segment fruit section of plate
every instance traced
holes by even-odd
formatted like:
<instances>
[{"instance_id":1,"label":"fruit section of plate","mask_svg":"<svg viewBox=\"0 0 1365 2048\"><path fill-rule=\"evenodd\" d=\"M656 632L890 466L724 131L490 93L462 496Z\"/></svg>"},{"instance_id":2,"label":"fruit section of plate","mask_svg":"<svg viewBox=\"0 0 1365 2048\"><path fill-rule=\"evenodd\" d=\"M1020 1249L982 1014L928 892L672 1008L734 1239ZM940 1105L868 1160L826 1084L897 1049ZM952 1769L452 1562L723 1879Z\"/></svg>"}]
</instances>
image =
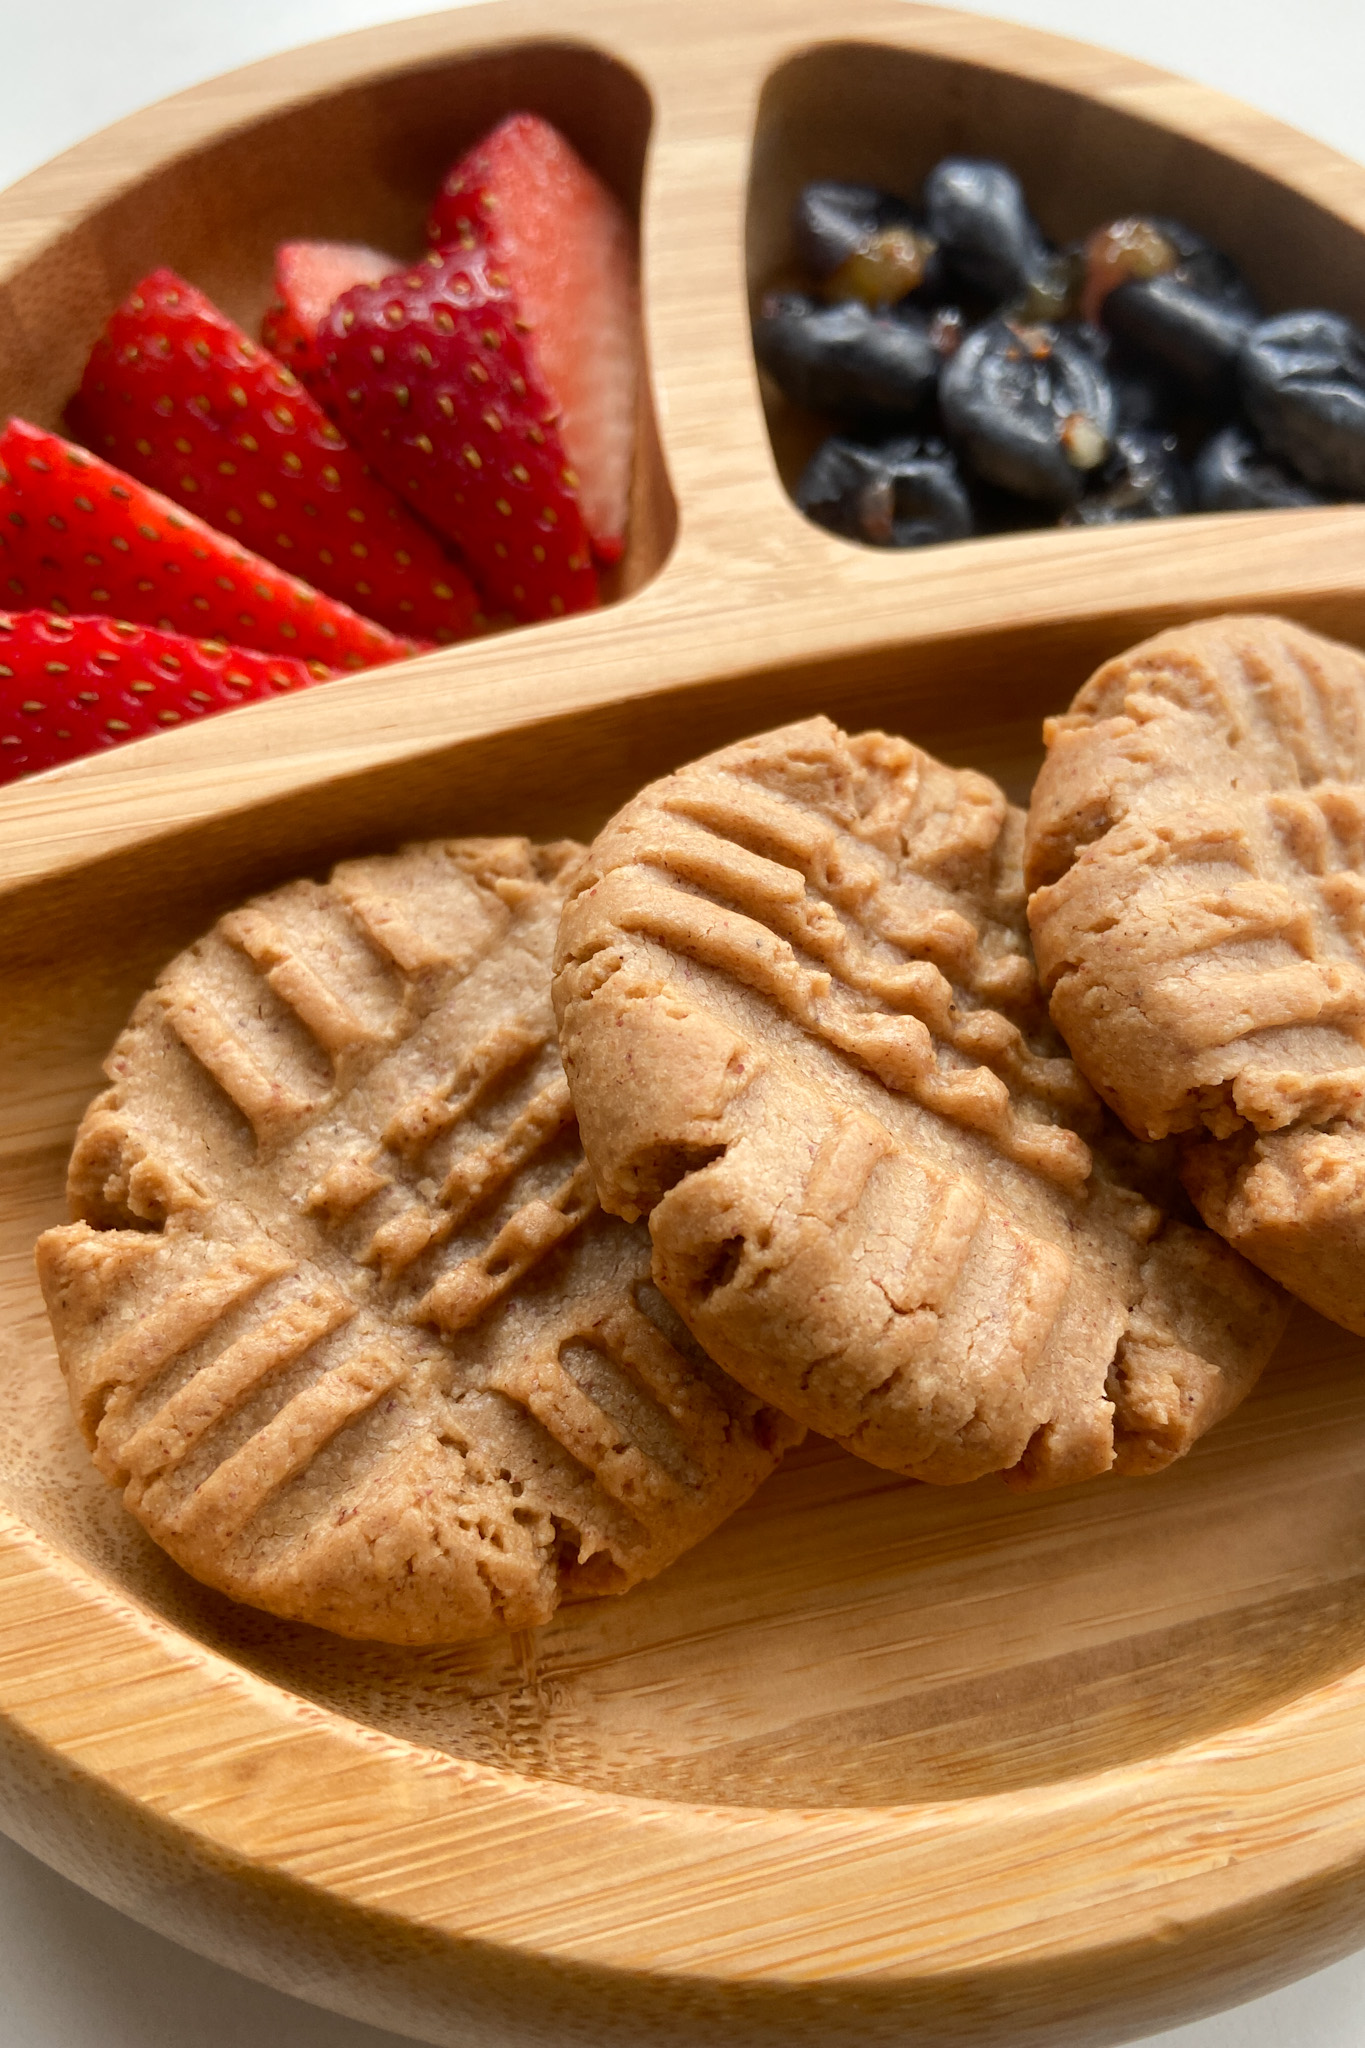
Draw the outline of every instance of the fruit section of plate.
<instances>
[{"instance_id":1,"label":"fruit section of plate","mask_svg":"<svg viewBox=\"0 0 1365 2048\"><path fill-rule=\"evenodd\" d=\"M513 113L452 168L430 209L430 254L411 266L380 250L343 243L286 243L277 253L276 293L260 341L246 334L190 281L163 267L140 279L104 328L68 408L66 436L11 417L0 436L0 779L6 781L210 714L508 626L585 610L600 602L599 569L619 560L624 545L635 409L637 294L634 232L618 202L546 120Z\"/></svg>"},{"instance_id":2,"label":"fruit section of plate","mask_svg":"<svg viewBox=\"0 0 1365 2048\"><path fill-rule=\"evenodd\" d=\"M1059 249L1042 233L1014 170L993 160L946 157L933 167L916 199L867 185L826 179L804 187L794 213L795 272L762 297L753 337L764 375L822 438L795 486L799 507L829 531L872 545L907 547L1044 525L1103 526L1188 513L1297 508L1365 494L1365 339L1344 315L1314 308L1267 317L1232 260L1182 221L1136 214L1099 223L1082 242Z\"/></svg>"}]
</instances>

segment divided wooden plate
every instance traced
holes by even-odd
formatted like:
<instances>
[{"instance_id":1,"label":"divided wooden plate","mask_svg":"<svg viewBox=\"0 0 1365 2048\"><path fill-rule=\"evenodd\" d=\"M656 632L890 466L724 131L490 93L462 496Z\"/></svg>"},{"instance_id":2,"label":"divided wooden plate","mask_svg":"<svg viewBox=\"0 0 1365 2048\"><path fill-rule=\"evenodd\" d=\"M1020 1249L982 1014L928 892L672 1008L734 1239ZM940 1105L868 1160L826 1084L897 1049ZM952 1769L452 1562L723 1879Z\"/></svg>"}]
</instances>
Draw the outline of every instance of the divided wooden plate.
<instances>
[{"instance_id":1,"label":"divided wooden plate","mask_svg":"<svg viewBox=\"0 0 1365 2048\"><path fill-rule=\"evenodd\" d=\"M34 1234L61 1214L64 1155L109 1041L155 967L235 898L298 871L433 831L586 831L643 778L740 732L813 709L894 728L1027 791L1043 712L1064 704L1094 662L1163 622L1232 607L1272 608L1365 643L1365 507L1018 536L899 556L855 549L804 524L782 489L792 437L776 415L772 447L749 348L747 294L781 263L791 192L810 174L864 175L909 188L946 147L1006 156L1056 236L1136 206L1181 214L1232 250L1271 307L1325 302L1365 319L1365 171L1244 108L1124 59L983 20L879 0L592 0L572 13L521 1L354 35L251 68L121 123L0 197L0 406L55 424L95 329L141 269L168 260L243 315L259 311L276 237L329 232L415 247L424 195L461 144L507 108L530 104L559 121L641 215L649 376L632 546L613 605L149 741L0 793L0 1821L18 1840L107 1899L196 1948L317 2001L439 2043L1046 2043L1119 2042L1268 1988L1365 1940L1365 1388L1359 1344L1303 1312L1255 1398L1166 1476L1022 1498L991 1482L949 1492L907 1485L816 1443L793 1458L744 1513L670 1573L625 1599L573 1608L536 1635L428 1654L352 1646L243 1611L187 1582L135 1531L74 1442L31 1267Z\"/></svg>"}]
</instances>

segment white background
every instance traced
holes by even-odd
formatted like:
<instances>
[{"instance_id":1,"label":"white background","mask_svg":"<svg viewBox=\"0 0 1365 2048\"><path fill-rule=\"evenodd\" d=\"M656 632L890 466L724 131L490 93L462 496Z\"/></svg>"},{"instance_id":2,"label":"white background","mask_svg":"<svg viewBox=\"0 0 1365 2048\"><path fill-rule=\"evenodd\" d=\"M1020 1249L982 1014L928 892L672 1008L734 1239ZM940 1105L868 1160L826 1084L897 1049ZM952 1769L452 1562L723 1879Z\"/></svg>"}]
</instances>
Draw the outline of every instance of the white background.
<instances>
[{"instance_id":1,"label":"white background","mask_svg":"<svg viewBox=\"0 0 1365 2048\"><path fill-rule=\"evenodd\" d=\"M325 2014L211 1965L134 1925L69 1885L0 1837L0 2048L269 2048L403 2048L400 2037ZM431 9L415 0L0 0L0 187L98 127L204 77L298 43ZM1365 158L1365 0L994 0L980 10L1106 44L1238 95L1357 157ZM1208 2021L1158 2037L1161 2048L1365 2048L1365 1952L1296 1986Z\"/></svg>"}]
</instances>

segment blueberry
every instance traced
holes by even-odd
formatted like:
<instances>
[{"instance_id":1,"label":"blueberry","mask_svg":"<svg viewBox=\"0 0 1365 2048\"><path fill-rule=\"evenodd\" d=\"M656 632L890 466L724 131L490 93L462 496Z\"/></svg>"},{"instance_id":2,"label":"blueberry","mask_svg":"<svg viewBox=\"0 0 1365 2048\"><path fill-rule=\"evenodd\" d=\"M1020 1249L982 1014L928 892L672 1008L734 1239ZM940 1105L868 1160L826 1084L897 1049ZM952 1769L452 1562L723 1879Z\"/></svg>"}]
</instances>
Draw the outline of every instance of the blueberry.
<instances>
[{"instance_id":1,"label":"blueberry","mask_svg":"<svg viewBox=\"0 0 1365 2048\"><path fill-rule=\"evenodd\" d=\"M1097 526L1180 515L1192 509L1192 486L1174 434L1148 428L1119 428L1112 455L1102 471L1096 488L1063 516L1063 525Z\"/></svg>"},{"instance_id":2,"label":"blueberry","mask_svg":"<svg viewBox=\"0 0 1365 2048\"><path fill-rule=\"evenodd\" d=\"M1225 406L1234 398L1237 360L1242 346L1255 322L1255 316L1236 300L1206 297L1173 273L1148 279L1132 279L1119 284L1106 295L1101 312L1105 324L1131 351L1168 371L1192 396L1207 405Z\"/></svg>"},{"instance_id":3,"label":"blueberry","mask_svg":"<svg viewBox=\"0 0 1365 2048\"><path fill-rule=\"evenodd\" d=\"M1203 297L1244 313L1254 320L1260 317L1259 305L1237 265L1225 253L1181 221L1156 216L1154 223L1173 248L1177 259L1172 273L1178 281Z\"/></svg>"},{"instance_id":4,"label":"blueberry","mask_svg":"<svg viewBox=\"0 0 1365 2048\"><path fill-rule=\"evenodd\" d=\"M1315 490L1272 458L1245 427L1232 423L1213 436L1199 454L1194 473L1196 500L1201 511L1230 511L1291 508L1316 505L1325 502Z\"/></svg>"},{"instance_id":5,"label":"blueberry","mask_svg":"<svg viewBox=\"0 0 1365 2048\"><path fill-rule=\"evenodd\" d=\"M1127 281L1170 277L1196 295L1241 313L1253 321L1260 316L1256 303L1233 261L1182 222L1158 216L1135 215L1112 221L1093 231L1083 246L1084 279L1081 291L1081 310L1087 321L1098 322L1108 294Z\"/></svg>"},{"instance_id":6,"label":"blueberry","mask_svg":"<svg viewBox=\"0 0 1365 2048\"><path fill-rule=\"evenodd\" d=\"M1015 300L1029 300L1026 310L1034 317L1061 310L1065 293L1057 258L1029 213L1018 177L1004 165L990 160L950 157L942 159L928 175L923 196L927 227L952 278L992 306Z\"/></svg>"},{"instance_id":7,"label":"blueberry","mask_svg":"<svg viewBox=\"0 0 1365 2048\"><path fill-rule=\"evenodd\" d=\"M821 181L805 186L796 204L794 225L798 254L816 277L824 281L824 296L831 301L854 297L874 306L890 304L925 285L930 276L935 246L909 206L893 195L870 186L836 181Z\"/></svg>"},{"instance_id":8,"label":"blueberry","mask_svg":"<svg viewBox=\"0 0 1365 2048\"><path fill-rule=\"evenodd\" d=\"M1352 497L1365 497L1365 335L1345 316L1321 310L1300 310L1275 317L1252 329L1243 346L1238 365L1243 401L1268 450L1322 490Z\"/></svg>"},{"instance_id":9,"label":"blueberry","mask_svg":"<svg viewBox=\"0 0 1365 2048\"><path fill-rule=\"evenodd\" d=\"M1063 510L1081 500L1088 474L1098 469L1110 454L1116 426L1116 405L1105 371L1075 329L1035 326L997 317L975 330L945 367L940 384L940 406L948 430L980 478L1022 496Z\"/></svg>"},{"instance_id":10,"label":"blueberry","mask_svg":"<svg viewBox=\"0 0 1365 2048\"><path fill-rule=\"evenodd\" d=\"M1176 409L1176 402L1168 380L1151 366L1134 363L1120 356L1110 357L1107 372L1114 395L1119 427L1165 431L1169 429Z\"/></svg>"},{"instance_id":11,"label":"blueberry","mask_svg":"<svg viewBox=\"0 0 1365 2048\"><path fill-rule=\"evenodd\" d=\"M826 277L863 246L872 234L891 227L918 228L917 218L908 204L891 194L869 185L833 180L809 182L799 194L794 211L794 228L798 255L816 277Z\"/></svg>"},{"instance_id":12,"label":"blueberry","mask_svg":"<svg viewBox=\"0 0 1365 2048\"><path fill-rule=\"evenodd\" d=\"M1072 323L1067 330L1071 338L1090 353L1106 375L1114 397L1118 427L1153 428L1168 429L1176 406L1170 380L1152 365L1137 361L1116 345L1107 330L1088 323Z\"/></svg>"},{"instance_id":13,"label":"blueberry","mask_svg":"<svg viewBox=\"0 0 1365 2048\"><path fill-rule=\"evenodd\" d=\"M753 331L757 359L787 397L801 406L855 418L907 418L919 411L933 390L941 362L925 318L909 309L876 313L856 299L825 307L800 294L775 294L766 299Z\"/></svg>"},{"instance_id":14,"label":"blueberry","mask_svg":"<svg viewBox=\"0 0 1365 2048\"><path fill-rule=\"evenodd\" d=\"M905 437L874 446L835 435L824 442L806 467L795 492L798 505L815 522L837 534L881 546L907 548L967 537L974 530L971 507L952 455L942 442L930 438Z\"/></svg>"}]
</instances>

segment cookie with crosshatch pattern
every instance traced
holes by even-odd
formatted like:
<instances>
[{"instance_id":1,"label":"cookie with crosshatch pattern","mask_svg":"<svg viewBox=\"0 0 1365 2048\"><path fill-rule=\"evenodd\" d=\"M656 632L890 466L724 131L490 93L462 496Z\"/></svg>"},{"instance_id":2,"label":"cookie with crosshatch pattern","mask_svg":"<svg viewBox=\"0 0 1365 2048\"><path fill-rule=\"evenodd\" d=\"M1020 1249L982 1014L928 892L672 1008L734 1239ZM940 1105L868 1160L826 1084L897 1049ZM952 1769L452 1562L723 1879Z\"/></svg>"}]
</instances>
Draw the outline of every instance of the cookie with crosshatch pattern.
<instances>
[{"instance_id":1,"label":"cookie with crosshatch pattern","mask_svg":"<svg viewBox=\"0 0 1365 2048\"><path fill-rule=\"evenodd\" d=\"M1163 632L1104 665L1047 730L1048 757L1038 778L1028 825L1029 920L1053 1017L1088 1075L1135 1133L1152 1138L1181 1133L1183 1178L1204 1218L1256 1263L1327 1316L1365 1335L1365 656L1279 618L1229 615Z\"/></svg>"},{"instance_id":2,"label":"cookie with crosshatch pattern","mask_svg":"<svg viewBox=\"0 0 1365 2048\"><path fill-rule=\"evenodd\" d=\"M722 750L645 789L600 833L568 895L555 957L561 1052L603 1206L625 1218L649 1217L657 1283L706 1350L755 1393L875 1463L943 1484L1007 1470L1018 1484L1047 1485L1166 1465L1244 1396L1272 1351L1288 1311L1282 1295L1215 1236L1168 1213L1179 1195L1164 1157L1137 1149L1102 1108L1051 1029L1028 949L1021 861L1023 818L983 774L946 768L904 740L873 732L851 739L818 717Z\"/></svg>"},{"instance_id":3,"label":"cookie with crosshatch pattern","mask_svg":"<svg viewBox=\"0 0 1365 2048\"><path fill-rule=\"evenodd\" d=\"M69 1169L72 1224L46 1232L37 1249L40 1274L74 1410L99 1467L154 1538L193 1575L238 1599L345 1634L419 1644L544 1623L563 1599L623 1590L671 1562L747 1497L801 1432L710 1363L651 1284L648 1233L602 1213L581 1150L556 1045L547 978L562 896L582 849L513 839L434 842L340 865L325 884L300 880L233 911L169 966L138 1006L106 1065L111 1084L85 1114Z\"/></svg>"}]
</instances>

